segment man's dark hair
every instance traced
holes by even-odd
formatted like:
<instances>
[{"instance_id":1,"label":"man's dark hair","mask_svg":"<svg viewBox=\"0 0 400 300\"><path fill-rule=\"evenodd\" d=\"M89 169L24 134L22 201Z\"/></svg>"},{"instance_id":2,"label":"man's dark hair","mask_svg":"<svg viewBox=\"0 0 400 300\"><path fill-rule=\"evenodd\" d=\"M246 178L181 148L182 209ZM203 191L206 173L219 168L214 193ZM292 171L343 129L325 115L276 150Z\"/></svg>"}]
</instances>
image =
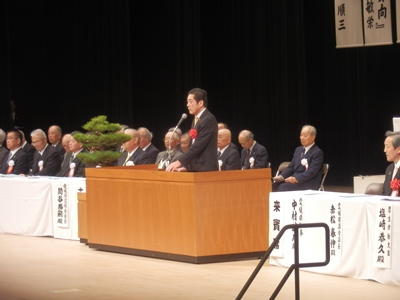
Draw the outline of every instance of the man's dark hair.
<instances>
[{"instance_id":1,"label":"man's dark hair","mask_svg":"<svg viewBox=\"0 0 400 300\"><path fill-rule=\"evenodd\" d=\"M208 102L207 93L206 91L200 88L193 88L188 92L188 96L189 94L193 94L195 99L197 103L201 100L203 100L204 107L206 107L208 106Z\"/></svg>"}]
</instances>

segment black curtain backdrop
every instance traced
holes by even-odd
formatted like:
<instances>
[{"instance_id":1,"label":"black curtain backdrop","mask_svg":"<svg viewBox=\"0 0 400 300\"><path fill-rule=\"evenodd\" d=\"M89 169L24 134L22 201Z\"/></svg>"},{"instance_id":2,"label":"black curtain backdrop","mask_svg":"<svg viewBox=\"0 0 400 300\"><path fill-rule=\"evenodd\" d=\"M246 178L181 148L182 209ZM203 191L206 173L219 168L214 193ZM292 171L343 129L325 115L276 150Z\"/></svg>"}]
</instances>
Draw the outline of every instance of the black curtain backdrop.
<instances>
[{"instance_id":1,"label":"black curtain backdrop","mask_svg":"<svg viewBox=\"0 0 400 300\"><path fill-rule=\"evenodd\" d=\"M203 87L209 93L209 108L219 121L229 124L236 145L239 131L246 128L254 132L256 141L267 147L274 173L280 162L291 160L294 148L299 145L299 133L303 124L312 124L318 129L317 142L325 154L325 160L331 167L326 180L326 185L352 185L354 175L382 174L388 164L383 152L384 132L392 129L392 117L400 115L398 100L399 77L397 73L400 64L399 45L342 49L335 49L334 2L315 0L245 1L231 0L209 1L192 0L148 1L108 0L8 0L0 2L0 97L3 108L0 113L0 129L11 129L10 100L16 101L19 121L28 137L32 130L38 128L45 130L52 124L60 125L65 133L80 129L91 118L100 114L108 115L108 121L128 125L133 128L148 127L154 134L154 144L162 150L163 146L162 138L169 127L174 127L186 109L186 94L192 87ZM182 124L183 131L190 129L191 117Z\"/></svg>"}]
</instances>

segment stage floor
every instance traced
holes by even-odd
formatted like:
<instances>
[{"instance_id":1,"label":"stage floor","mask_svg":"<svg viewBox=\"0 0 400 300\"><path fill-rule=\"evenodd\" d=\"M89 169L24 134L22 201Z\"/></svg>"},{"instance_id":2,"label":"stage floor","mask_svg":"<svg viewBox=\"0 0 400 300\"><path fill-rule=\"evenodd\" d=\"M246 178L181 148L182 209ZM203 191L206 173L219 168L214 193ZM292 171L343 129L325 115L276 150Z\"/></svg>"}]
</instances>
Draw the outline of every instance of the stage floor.
<instances>
[{"instance_id":1,"label":"stage floor","mask_svg":"<svg viewBox=\"0 0 400 300\"><path fill-rule=\"evenodd\" d=\"M28 299L26 300L66 299L141 299L139 300L170 299L206 300L235 299L257 264L260 260L248 260L200 265L97 251L77 241L56 239L48 237L35 237L0 234L0 300ZM390 300L399 299L400 287L382 284L371 281L323 275L300 271L301 299L383 299ZM260 272L243 299L268 299L286 271L286 268L267 265ZM292 274L277 299L295 299L293 278Z\"/></svg>"}]
</instances>

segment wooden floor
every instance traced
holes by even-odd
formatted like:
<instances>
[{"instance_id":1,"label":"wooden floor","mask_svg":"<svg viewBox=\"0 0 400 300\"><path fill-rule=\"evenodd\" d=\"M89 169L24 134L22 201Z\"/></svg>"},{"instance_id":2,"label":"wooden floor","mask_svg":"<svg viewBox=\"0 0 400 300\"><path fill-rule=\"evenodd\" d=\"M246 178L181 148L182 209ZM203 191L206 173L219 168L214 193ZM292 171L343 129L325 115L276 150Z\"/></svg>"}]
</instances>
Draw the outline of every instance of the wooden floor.
<instances>
[{"instance_id":1,"label":"wooden floor","mask_svg":"<svg viewBox=\"0 0 400 300\"><path fill-rule=\"evenodd\" d=\"M0 300L25 299L29 300L64 299L180 299L235 299L259 260L247 260L231 262L199 265L98 251L76 241L56 239L48 237L35 237L0 234ZM301 299L386 299L400 299L400 287L382 284L370 281L323 275L302 271L300 275L301 289ZM287 268L265 265L243 299L268 299L286 271ZM276 299L295 299L293 274Z\"/></svg>"}]
</instances>

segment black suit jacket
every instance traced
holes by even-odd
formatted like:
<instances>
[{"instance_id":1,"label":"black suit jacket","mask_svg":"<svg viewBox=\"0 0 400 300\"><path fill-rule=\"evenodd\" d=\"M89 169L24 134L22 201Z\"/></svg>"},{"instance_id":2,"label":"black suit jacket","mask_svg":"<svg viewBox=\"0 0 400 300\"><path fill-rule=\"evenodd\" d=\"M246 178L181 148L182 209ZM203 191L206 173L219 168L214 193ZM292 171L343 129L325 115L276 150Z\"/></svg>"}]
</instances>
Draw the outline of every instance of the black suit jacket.
<instances>
[{"instance_id":1,"label":"black suit jacket","mask_svg":"<svg viewBox=\"0 0 400 300\"><path fill-rule=\"evenodd\" d=\"M157 156L159 153L160 152L158 148L157 148L152 144L149 145L149 146L145 151L147 155L147 162L144 163L147 164L155 164L156 162Z\"/></svg>"},{"instance_id":2,"label":"black suit jacket","mask_svg":"<svg viewBox=\"0 0 400 300\"><path fill-rule=\"evenodd\" d=\"M29 166L32 166L34 154L36 150L31 144L27 143L23 146L22 150L23 149L28 155L29 159Z\"/></svg>"},{"instance_id":3,"label":"black suit jacket","mask_svg":"<svg viewBox=\"0 0 400 300\"><path fill-rule=\"evenodd\" d=\"M63 162L60 170L57 174L58 177L68 177L70 171L70 167L71 163L75 163L74 173L73 177L85 177L85 169L86 165L78 158L77 157L73 158L73 153L67 153ZM79 153L86 152L88 152L85 150L83 150Z\"/></svg>"},{"instance_id":4,"label":"black suit jacket","mask_svg":"<svg viewBox=\"0 0 400 300\"><path fill-rule=\"evenodd\" d=\"M383 195L391 196L392 191L390 187L390 183L392 179L392 174L394 170L395 165L396 164L392 163L386 168L385 175L385 180L383 186ZM395 178L400 180L400 172L399 170L395 176Z\"/></svg>"},{"instance_id":5,"label":"black suit jacket","mask_svg":"<svg viewBox=\"0 0 400 300\"><path fill-rule=\"evenodd\" d=\"M218 160L221 160L222 162L221 170L240 170L241 168L239 152L235 148L230 145L224 150L224 151Z\"/></svg>"},{"instance_id":6,"label":"black suit jacket","mask_svg":"<svg viewBox=\"0 0 400 300\"><path fill-rule=\"evenodd\" d=\"M3 162L3 159L8 160L9 150L3 146L0 146L0 166Z\"/></svg>"},{"instance_id":7,"label":"black suit jacket","mask_svg":"<svg viewBox=\"0 0 400 300\"><path fill-rule=\"evenodd\" d=\"M65 150L62 145L62 142L61 141L57 143L56 146L53 146L58 152L60 156L60 161L62 162L64 159Z\"/></svg>"},{"instance_id":8,"label":"black suit jacket","mask_svg":"<svg viewBox=\"0 0 400 300\"><path fill-rule=\"evenodd\" d=\"M254 158L254 164L253 168L255 169L260 168L267 168L268 159L268 155L267 151L265 147L258 143L255 143L254 147L253 148L250 153L250 157ZM250 165L249 160L246 160L247 149L242 149L241 156L241 165L242 169L250 169Z\"/></svg>"},{"instance_id":9,"label":"black suit jacket","mask_svg":"<svg viewBox=\"0 0 400 300\"><path fill-rule=\"evenodd\" d=\"M61 165L61 161L59 153L56 149L56 148L48 144L42 156L38 151L35 152L33 160L32 169L32 175L39 176L56 176L60 169ZM39 168L38 163L42 160L43 162L43 170L39 172Z\"/></svg>"},{"instance_id":10,"label":"black suit jacket","mask_svg":"<svg viewBox=\"0 0 400 300\"><path fill-rule=\"evenodd\" d=\"M293 176L297 179L298 183L297 184L285 183L280 183L280 185L290 185L291 189L289 190L308 190L306 189L318 190L320 186L321 180L321 175L320 171L322 167L324 160L324 155L321 149L315 144L307 151L307 152L302 158L301 155L304 147L300 146L296 148L291 162L287 168L283 171L281 175L286 179L288 177ZM308 164L308 170L304 165L300 164L303 159L306 159Z\"/></svg>"},{"instance_id":11,"label":"black suit jacket","mask_svg":"<svg viewBox=\"0 0 400 300\"><path fill-rule=\"evenodd\" d=\"M132 155L127 162L130 161L131 161L135 164L133 165L139 165L148 164L149 158L148 154L139 147L138 147ZM122 156L118 159L118 166L123 166L127 164L124 164L124 163L128 155L128 152L125 151Z\"/></svg>"},{"instance_id":12,"label":"black suit jacket","mask_svg":"<svg viewBox=\"0 0 400 300\"><path fill-rule=\"evenodd\" d=\"M13 169L11 174L19 175L20 174L28 174L30 166L29 165L29 158L27 154L21 148L16 152L14 153L10 160L14 160L14 164ZM8 166L9 168L8 160L8 156L3 159L3 161L1 165L1 174L7 174Z\"/></svg>"},{"instance_id":13,"label":"black suit jacket","mask_svg":"<svg viewBox=\"0 0 400 300\"><path fill-rule=\"evenodd\" d=\"M218 171L217 141L218 129L217 119L213 115L207 108L200 117L194 129L198 130L196 138L186 152L181 155L178 160L180 161L182 165L186 167L188 171L194 172L203 171Z\"/></svg>"}]
</instances>

